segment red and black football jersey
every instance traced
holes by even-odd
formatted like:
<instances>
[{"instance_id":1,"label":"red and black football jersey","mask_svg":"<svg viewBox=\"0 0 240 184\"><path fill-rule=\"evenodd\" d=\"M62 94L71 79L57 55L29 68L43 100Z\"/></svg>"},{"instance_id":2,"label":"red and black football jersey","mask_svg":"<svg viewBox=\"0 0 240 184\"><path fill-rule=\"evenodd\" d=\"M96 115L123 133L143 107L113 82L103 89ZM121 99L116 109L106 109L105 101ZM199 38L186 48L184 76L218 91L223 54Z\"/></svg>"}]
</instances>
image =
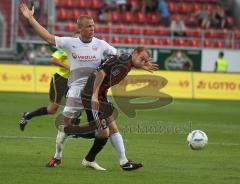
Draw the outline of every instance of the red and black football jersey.
<instances>
[{"instance_id":1,"label":"red and black football jersey","mask_svg":"<svg viewBox=\"0 0 240 184\"><path fill-rule=\"evenodd\" d=\"M121 82L127 75L133 66L132 61L132 56L128 54L122 54L120 55L111 55L107 57L97 69L99 71L103 69L106 74L106 75L100 88L100 91L107 91L110 87L115 85Z\"/></svg>"}]
</instances>

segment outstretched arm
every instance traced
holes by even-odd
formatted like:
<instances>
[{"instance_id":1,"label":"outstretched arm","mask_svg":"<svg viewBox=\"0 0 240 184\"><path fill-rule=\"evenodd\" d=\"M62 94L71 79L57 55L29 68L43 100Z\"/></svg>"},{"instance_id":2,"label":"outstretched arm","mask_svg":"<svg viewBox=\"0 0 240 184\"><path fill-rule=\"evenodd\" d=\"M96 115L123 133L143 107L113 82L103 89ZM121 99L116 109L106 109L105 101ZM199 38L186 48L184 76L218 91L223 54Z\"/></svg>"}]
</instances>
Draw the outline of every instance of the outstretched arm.
<instances>
[{"instance_id":1,"label":"outstretched arm","mask_svg":"<svg viewBox=\"0 0 240 184\"><path fill-rule=\"evenodd\" d=\"M50 44L56 45L55 44L55 39L54 35L50 34L46 29L39 24L33 16L34 12L34 7L32 7L32 10L29 10L29 9L25 3L21 3L20 8L21 11L23 15L29 22L32 26L36 33L44 40Z\"/></svg>"},{"instance_id":2,"label":"outstretched arm","mask_svg":"<svg viewBox=\"0 0 240 184\"><path fill-rule=\"evenodd\" d=\"M154 71L158 70L159 69L157 64L149 63L151 62L146 62L142 67L142 69L152 73Z\"/></svg>"}]
</instances>

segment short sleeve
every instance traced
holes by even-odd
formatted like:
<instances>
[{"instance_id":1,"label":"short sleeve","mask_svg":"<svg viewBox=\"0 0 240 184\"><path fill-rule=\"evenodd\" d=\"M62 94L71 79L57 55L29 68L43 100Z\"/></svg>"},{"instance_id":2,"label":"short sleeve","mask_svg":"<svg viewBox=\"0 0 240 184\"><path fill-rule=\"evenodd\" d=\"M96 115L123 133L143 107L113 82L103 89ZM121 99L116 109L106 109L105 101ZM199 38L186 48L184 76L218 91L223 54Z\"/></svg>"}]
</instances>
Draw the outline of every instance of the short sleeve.
<instances>
[{"instance_id":1,"label":"short sleeve","mask_svg":"<svg viewBox=\"0 0 240 184\"><path fill-rule=\"evenodd\" d=\"M70 46L69 42L70 44L70 37L61 37L55 36L55 40L56 46L58 49L61 49L65 51L69 51Z\"/></svg>"},{"instance_id":2,"label":"short sleeve","mask_svg":"<svg viewBox=\"0 0 240 184\"><path fill-rule=\"evenodd\" d=\"M117 49L112 46L105 41L104 40L100 40L102 41L103 49L103 58L101 59L103 59L108 55L116 55L117 53Z\"/></svg>"},{"instance_id":3,"label":"short sleeve","mask_svg":"<svg viewBox=\"0 0 240 184\"><path fill-rule=\"evenodd\" d=\"M63 51L62 50L58 50L56 51L52 54L52 58L53 57L59 60L63 58L67 58L67 54Z\"/></svg>"},{"instance_id":4,"label":"short sleeve","mask_svg":"<svg viewBox=\"0 0 240 184\"><path fill-rule=\"evenodd\" d=\"M98 71L102 70L108 75L110 75L112 68L113 67L116 65L117 57L116 55L110 55L106 57L103 62L97 69Z\"/></svg>"}]
</instances>

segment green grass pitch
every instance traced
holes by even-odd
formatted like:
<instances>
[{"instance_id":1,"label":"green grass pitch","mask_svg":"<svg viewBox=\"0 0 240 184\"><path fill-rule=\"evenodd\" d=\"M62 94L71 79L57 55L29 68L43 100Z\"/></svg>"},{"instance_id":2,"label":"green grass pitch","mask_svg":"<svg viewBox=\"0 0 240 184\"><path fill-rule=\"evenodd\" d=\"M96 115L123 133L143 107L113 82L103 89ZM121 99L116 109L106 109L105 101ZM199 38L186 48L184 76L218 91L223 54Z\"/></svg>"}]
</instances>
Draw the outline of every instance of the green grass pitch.
<instances>
[{"instance_id":1,"label":"green grass pitch","mask_svg":"<svg viewBox=\"0 0 240 184\"><path fill-rule=\"evenodd\" d=\"M44 106L48 103L48 96L44 94L10 93L0 93L0 176L0 183L3 184L42 184L46 183L55 184L98 183L104 183L125 184L129 183L142 184L148 183L155 184L191 184L195 183L200 184L240 184L240 101L234 101L186 100L176 100L166 107L154 110L144 111L138 112L136 119L131 119L122 114L118 118L118 124L125 141L127 157L135 161L142 161L144 165L142 169L132 172L124 172L120 170L116 154L109 141L102 152L98 155L97 159L98 163L108 169L106 172L95 171L90 169L84 168L80 164L91 144L93 140L75 139L69 139L65 147L62 166L55 168L46 168L45 165L52 156L55 151L55 142L56 130L54 126L54 116L39 117L31 120L24 132L19 131L18 122L23 112L33 110L39 107ZM209 143L205 149L200 151L194 151L189 148L186 143L186 138L190 129L200 129L206 132L209 139Z\"/></svg>"}]
</instances>

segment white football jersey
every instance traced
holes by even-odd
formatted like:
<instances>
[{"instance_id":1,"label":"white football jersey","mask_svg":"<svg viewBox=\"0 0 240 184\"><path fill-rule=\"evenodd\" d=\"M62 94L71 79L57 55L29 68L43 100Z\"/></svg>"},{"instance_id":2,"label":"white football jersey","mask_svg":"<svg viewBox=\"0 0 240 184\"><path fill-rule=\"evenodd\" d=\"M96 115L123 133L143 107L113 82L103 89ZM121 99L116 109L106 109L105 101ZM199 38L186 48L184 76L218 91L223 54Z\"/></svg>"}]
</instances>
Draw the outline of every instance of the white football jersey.
<instances>
[{"instance_id":1,"label":"white football jersey","mask_svg":"<svg viewBox=\"0 0 240 184\"><path fill-rule=\"evenodd\" d=\"M61 37L55 36L56 47L63 50L67 52L68 56L68 59L70 63L70 71L69 84L70 86L75 85L85 85L86 82L89 75L95 71L97 67L101 64L101 60L104 59L105 56L109 54L116 54L117 50L113 47L103 40L98 39L94 37L93 38L91 42L87 43L81 42L80 38L70 37Z\"/></svg>"}]
</instances>

